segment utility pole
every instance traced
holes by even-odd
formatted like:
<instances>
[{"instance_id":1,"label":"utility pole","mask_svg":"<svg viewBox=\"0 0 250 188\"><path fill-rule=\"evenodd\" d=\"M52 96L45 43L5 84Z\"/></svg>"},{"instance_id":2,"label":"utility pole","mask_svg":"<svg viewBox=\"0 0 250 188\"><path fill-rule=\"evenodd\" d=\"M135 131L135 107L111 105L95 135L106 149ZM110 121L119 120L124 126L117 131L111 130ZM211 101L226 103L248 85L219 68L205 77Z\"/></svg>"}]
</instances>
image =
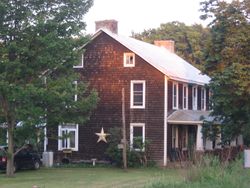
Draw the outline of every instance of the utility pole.
<instances>
[{"instance_id":1,"label":"utility pole","mask_svg":"<svg viewBox=\"0 0 250 188\"><path fill-rule=\"evenodd\" d=\"M122 89L122 126L123 140L122 138L123 146L123 166L126 171L127 167L127 154L126 150L127 152L126 136L126 131L125 116L125 92L123 87Z\"/></svg>"}]
</instances>

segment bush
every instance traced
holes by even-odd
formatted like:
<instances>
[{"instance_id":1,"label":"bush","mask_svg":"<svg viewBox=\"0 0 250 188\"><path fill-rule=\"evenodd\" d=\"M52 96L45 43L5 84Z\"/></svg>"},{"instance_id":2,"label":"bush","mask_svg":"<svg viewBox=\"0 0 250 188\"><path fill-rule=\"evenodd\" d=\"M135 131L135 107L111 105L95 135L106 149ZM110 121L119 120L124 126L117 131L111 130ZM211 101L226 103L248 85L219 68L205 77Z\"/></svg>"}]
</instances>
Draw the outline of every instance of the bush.
<instances>
[{"instance_id":1,"label":"bush","mask_svg":"<svg viewBox=\"0 0 250 188\"><path fill-rule=\"evenodd\" d=\"M250 183L250 169L243 169L243 163L242 158L236 160L230 163L221 163L217 157L205 156L202 160L197 162L196 164L189 168L187 170L186 176L184 177L182 182L166 182L163 177L159 180L153 182L145 187L150 188L166 188L170 187L179 188L201 188L199 187L206 188L248 188Z\"/></svg>"},{"instance_id":2,"label":"bush","mask_svg":"<svg viewBox=\"0 0 250 188\"><path fill-rule=\"evenodd\" d=\"M127 161L128 167L135 167L146 166L148 165L153 166L155 163L151 161L148 164L149 155L148 153L149 149L149 141L147 140L146 139L144 144L141 143L140 138L137 139L139 140L135 140L136 144L140 151L130 150L128 143L127 146ZM106 153L112 163L120 167L124 166L123 165L122 153L122 149L118 149L118 143L119 145L122 138L122 133L121 129L116 127L117 128L111 128L110 130L109 145L106 151Z\"/></svg>"}]
</instances>

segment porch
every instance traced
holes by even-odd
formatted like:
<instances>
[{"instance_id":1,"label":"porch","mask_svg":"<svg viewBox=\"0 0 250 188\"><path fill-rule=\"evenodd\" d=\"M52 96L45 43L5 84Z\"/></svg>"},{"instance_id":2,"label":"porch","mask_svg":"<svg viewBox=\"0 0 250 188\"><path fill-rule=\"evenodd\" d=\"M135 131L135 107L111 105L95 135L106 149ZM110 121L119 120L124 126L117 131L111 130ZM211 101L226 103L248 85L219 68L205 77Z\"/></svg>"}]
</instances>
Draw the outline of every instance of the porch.
<instances>
[{"instance_id":1,"label":"porch","mask_svg":"<svg viewBox=\"0 0 250 188\"><path fill-rule=\"evenodd\" d=\"M220 140L216 141L216 143L205 139L203 139L202 132L202 125L204 120L207 120L212 117L209 116L210 112L209 111L189 110L177 110L171 114L168 118L168 154L170 161L184 161L193 159L198 155L202 154L205 150L212 150L220 147Z\"/></svg>"}]
</instances>

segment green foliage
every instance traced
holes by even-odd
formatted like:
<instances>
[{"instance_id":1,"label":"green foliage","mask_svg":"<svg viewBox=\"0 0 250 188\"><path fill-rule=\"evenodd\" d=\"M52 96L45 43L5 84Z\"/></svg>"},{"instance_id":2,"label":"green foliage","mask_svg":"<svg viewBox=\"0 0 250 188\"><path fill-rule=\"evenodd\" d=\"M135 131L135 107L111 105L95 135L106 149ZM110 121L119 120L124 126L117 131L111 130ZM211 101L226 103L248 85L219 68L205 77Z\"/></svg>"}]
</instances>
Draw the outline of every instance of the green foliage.
<instances>
[{"instance_id":1,"label":"green foliage","mask_svg":"<svg viewBox=\"0 0 250 188\"><path fill-rule=\"evenodd\" d=\"M210 18L212 20L210 24L211 38L207 44L205 55L205 67L204 71L209 74L212 78L209 86L212 92L211 102L212 100L212 115L216 117L215 121L223 123L220 130L223 136L221 140L225 143L233 139L240 134L244 134L245 140L250 137L250 58L249 54L250 48L250 35L249 12L249 1L245 0L241 2L235 0L230 3L223 1L210 0L202 3L202 9L205 14L201 17L204 19Z\"/></svg>"},{"instance_id":2,"label":"green foliage","mask_svg":"<svg viewBox=\"0 0 250 188\"><path fill-rule=\"evenodd\" d=\"M159 28L146 30L141 33L137 34L134 33L133 36L139 39L147 42L152 43L156 40L171 40L175 41L175 52L181 57L195 66L199 68L202 66L203 60L202 62L203 54L203 48L205 47L205 43L209 36L209 32L208 29L202 27L201 25L195 24L191 26L188 26L183 23L179 22L171 22L169 23L161 24Z\"/></svg>"},{"instance_id":3,"label":"green foliage","mask_svg":"<svg viewBox=\"0 0 250 188\"><path fill-rule=\"evenodd\" d=\"M120 149L118 149L118 144L120 144L122 136L122 133L120 128L116 127L114 128L112 128L108 131L110 132L110 136L108 137L108 141L109 145L105 153L107 154L110 159L112 163L116 164L118 166L122 166L122 150Z\"/></svg>"},{"instance_id":4,"label":"green foliage","mask_svg":"<svg viewBox=\"0 0 250 188\"><path fill-rule=\"evenodd\" d=\"M148 166L148 165L152 166L154 165L153 161L148 163L149 155L148 150L149 152L149 141L145 140L145 143L141 143L141 139L137 138L135 141L137 146L139 150L137 151L130 149L129 145L127 145L127 161L128 167L130 167ZM115 128L111 128L109 132L111 134L108 141L109 141L109 145L106 151L106 153L110 159L112 163L120 167L123 165L122 153L122 149L118 149L118 144L120 144L122 136L121 129L116 127Z\"/></svg>"},{"instance_id":5,"label":"green foliage","mask_svg":"<svg viewBox=\"0 0 250 188\"><path fill-rule=\"evenodd\" d=\"M6 131L7 133L6 129L0 128L0 147L2 145L6 145Z\"/></svg>"},{"instance_id":6,"label":"green foliage","mask_svg":"<svg viewBox=\"0 0 250 188\"><path fill-rule=\"evenodd\" d=\"M238 159L226 166L220 163L218 158L214 157L205 156L200 162L193 166L188 169L186 175L184 175L185 179L183 181L173 182L169 182L165 181L166 177L162 177L160 180L152 182L151 184L144 187L149 188L177 188L201 188L199 187L208 188L212 188L210 187L217 188L245 188L249 187L250 180L249 179L249 171L242 168L242 160Z\"/></svg>"},{"instance_id":7,"label":"green foliage","mask_svg":"<svg viewBox=\"0 0 250 188\"><path fill-rule=\"evenodd\" d=\"M79 73L73 70L73 65L79 64L78 56L83 52L79 48L83 41L87 41L88 37L82 37L81 32L85 27L83 16L93 4L93 0L76 0L72 1L64 0L38 1L6 0L1 0L0 5L0 64L0 124L4 122L8 124L9 139L13 140L13 134L17 123L22 122L23 130L31 133L32 131L37 132L33 126L38 125L56 126L60 123L66 122L83 124L88 118L92 109L94 108L97 102L97 93L89 90L86 84L80 77ZM73 82L76 80L81 80L77 86L77 91ZM78 101L74 101L73 97L76 92L78 95ZM13 142L9 142L9 149L13 148ZM18 136L21 134L20 129L15 132ZM22 138L28 137L24 131ZM28 130L29 126L32 129Z\"/></svg>"}]
</instances>

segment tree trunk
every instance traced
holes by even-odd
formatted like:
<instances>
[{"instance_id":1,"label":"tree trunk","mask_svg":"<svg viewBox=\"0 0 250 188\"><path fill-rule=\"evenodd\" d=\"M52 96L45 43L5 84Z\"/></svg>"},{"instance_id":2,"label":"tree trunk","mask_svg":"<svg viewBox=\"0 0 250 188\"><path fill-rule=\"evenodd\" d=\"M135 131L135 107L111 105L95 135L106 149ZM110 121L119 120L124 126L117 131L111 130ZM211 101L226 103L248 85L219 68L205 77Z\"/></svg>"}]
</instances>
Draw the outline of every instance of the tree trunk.
<instances>
[{"instance_id":1,"label":"tree trunk","mask_svg":"<svg viewBox=\"0 0 250 188\"><path fill-rule=\"evenodd\" d=\"M14 165L14 138L13 140L14 134L14 125L15 127L14 121L9 121L11 122L8 122L8 150L7 161L6 174L8 177L12 177L14 174L14 167L13 169Z\"/></svg>"}]
</instances>

